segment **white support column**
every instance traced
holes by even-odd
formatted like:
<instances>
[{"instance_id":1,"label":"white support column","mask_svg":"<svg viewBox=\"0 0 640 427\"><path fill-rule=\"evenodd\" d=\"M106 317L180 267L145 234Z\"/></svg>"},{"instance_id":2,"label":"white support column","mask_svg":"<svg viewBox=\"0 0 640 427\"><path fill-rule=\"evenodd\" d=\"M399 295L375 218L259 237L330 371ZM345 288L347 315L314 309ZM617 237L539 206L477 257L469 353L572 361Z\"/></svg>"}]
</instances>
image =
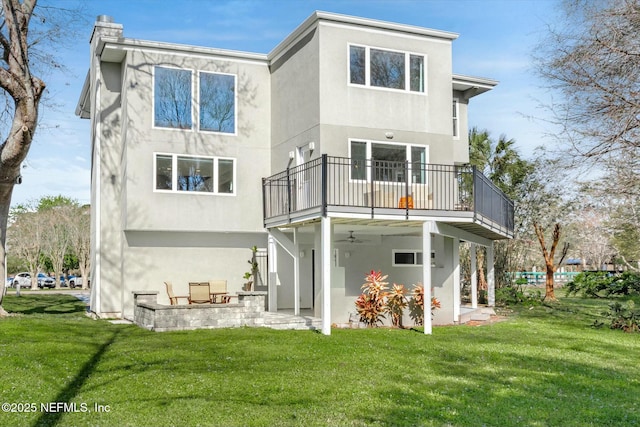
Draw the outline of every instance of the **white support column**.
<instances>
[{"instance_id":1,"label":"white support column","mask_svg":"<svg viewBox=\"0 0 640 427\"><path fill-rule=\"evenodd\" d=\"M277 274L277 246L276 239L269 233L268 240L268 244L267 248L268 252L269 268L268 298L268 310L271 312L277 312L277 283L278 279Z\"/></svg>"},{"instance_id":2,"label":"white support column","mask_svg":"<svg viewBox=\"0 0 640 427\"><path fill-rule=\"evenodd\" d=\"M453 266L453 295L454 305L453 310L454 322L460 322L461 304L461 292L460 269L460 257L459 253L460 239L458 238L453 238L453 248L452 252Z\"/></svg>"},{"instance_id":3,"label":"white support column","mask_svg":"<svg viewBox=\"0 0 640 427\"><path fill-rule=\"evenodd\" d=\"M471 267L470 265L471 275L471 300L472 308L476 309L478 306L478 282L477 259L477 245L474 243L470 243L470 250L469 248L470 255L470 259Z\"/></svg>"},{"instance_id":4,"label":"white support column","mask_svg":"<svg viewBox=\"0 0 640 427\"><path fill-rule=\"evenodd\" d=\"M299 257L300 257L298 229L294 227L293 231L294 249L294 254L293 258L294 264L294 315L299 316L300 314L300 262Z\"/></svg>"},{"instance_id":5,"label":"white support column","mask_svg":"<svg viewBox=\"0 0 640 427\"><path fill-rule=\"evenodd\" d=\"M494 249L492 245L486 247L487 282L488 290L487 294L488 306L493 307L495 306L495 282Z\"/></svg>"},{"instance_id":6,"label":"white support column","mask_svg":"<svg viewBox=\"0 0 640 427\"><path fill-rule=\"evenodd\" d=\"M325 335L331 335L331 276L332 254L331 239L332 235L331 228L331 219L327 217L322 217L321 222L321 263L322 303L322 333Z\"/></svg>"},{"instance_id":7,"label":"white support column","mask_svg":"<svg viewBox=\"0 0 640 427\"><path fill-rule=\"evenodd\" d=\"M423 259L423 278L424 300L424 310L423 314L424 324L424 334L432 334L431 303L431 237L432 223L426 220L423 224L422 237Z\"/></svg>"}]
</instances>

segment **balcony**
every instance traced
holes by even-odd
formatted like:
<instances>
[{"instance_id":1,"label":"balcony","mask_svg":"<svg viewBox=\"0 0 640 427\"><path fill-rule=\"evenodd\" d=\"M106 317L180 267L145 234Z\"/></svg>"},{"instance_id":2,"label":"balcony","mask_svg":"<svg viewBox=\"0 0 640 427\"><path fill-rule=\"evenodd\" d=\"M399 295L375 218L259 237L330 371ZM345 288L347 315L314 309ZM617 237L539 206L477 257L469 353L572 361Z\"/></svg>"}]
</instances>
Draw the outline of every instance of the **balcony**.
<instances>
[{"instance_id":1,"label":"balcony","mask_svg":"<svg viewBox=\"0 0 640 427\"><path fill-rule=\"evenodd\" d=\"M473 166L440 165L416 162L363 160L329 156L325 154L321 157L263 179L263 215L265 228L283 226L311 221L322 216L334 216L399 221L415 221L434 220L447 223L480 236L495 240L513 237L514 223L514 206L512 201L485 176Z\"/></svg>"}]
</instances>

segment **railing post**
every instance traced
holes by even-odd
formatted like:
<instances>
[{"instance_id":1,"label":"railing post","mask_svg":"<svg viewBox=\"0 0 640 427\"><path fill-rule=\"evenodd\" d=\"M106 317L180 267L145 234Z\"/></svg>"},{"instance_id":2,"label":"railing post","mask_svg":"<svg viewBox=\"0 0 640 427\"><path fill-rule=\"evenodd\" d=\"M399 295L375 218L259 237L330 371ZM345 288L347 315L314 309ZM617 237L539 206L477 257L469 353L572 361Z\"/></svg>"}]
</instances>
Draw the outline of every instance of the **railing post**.
<instances>
[{"instance_id":1,"label":"railing post","mask_svg":"<svg viewBox=\"0 0 640 427\"><path fill-rule=\"evenodd\" d=\"M370 169L368 175L371 179L370 183L370 187L371 201L370 199L371 207L371 218L374 218L375 196L375 191L374 180L375 182L374 160L370 159L365 161L368 163L368 168Z\"/></svg>"},{"instance_id":2,"label":"railing post","mask_svg":"<svg viewBox=\"0 0 640 427\"><path fill-rule=\"evenodd\" d=\"M266 179L262 177L262 200L263 220L263 225L266 229L266 216L267 218L266 209Z\"/></svg>"},{"instance_id":3,"label":"railing post","mask_svg":"<svg viewBox=\"0 0 640 427\"><path fill-rule=\"evenodd\" d=\"M286 170L287 184L287 216L288 222L290 222L291 214L291 190L290 173L290 169L288 165Z\"/></svg>"},{"instance_id":4,"label":"railing post","mask_svg":"<svg viewBox=\"0 0 640 427\"><path fill-rule=\"evenodd\" d=\"M473 194L472 196L473 202L473 204L474 222L477 217L478 197L477 180L476 167L474 164L472 167L472 190Z\"/></svg>"},{"instance_id":5,"label":"railing post","mask_svg":"<svg viewBox=\"0 0 640 427\"><path fill-rule=\"evenodd\" d=\"M328 175L328 154L322 154L321 161L322 161L321 166L321 192L322 216L325 217L327 216L327 207Z\"/></svg>"},{"instance_id":6,"label":"railing post","mask_svg":"<svg viewBox=\"0 0 640 427\"><path fill-rule=\"evenodd\" d=\"M405 172L404 170L405 176L405 211L406 213L405 216L407 220L409 217L409 177L410 173L409 166L409 161L405 159ZM412 202L413 204L413 199Z\"/></svg>"}]
</instances>

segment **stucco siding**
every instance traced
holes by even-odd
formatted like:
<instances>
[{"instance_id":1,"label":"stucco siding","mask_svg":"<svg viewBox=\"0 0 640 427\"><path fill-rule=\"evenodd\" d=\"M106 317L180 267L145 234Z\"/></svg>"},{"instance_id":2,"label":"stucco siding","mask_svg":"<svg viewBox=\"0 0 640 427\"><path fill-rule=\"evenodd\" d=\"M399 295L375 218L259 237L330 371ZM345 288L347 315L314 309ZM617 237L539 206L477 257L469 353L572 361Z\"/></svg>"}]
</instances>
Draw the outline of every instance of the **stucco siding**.
<instances>
[{"instance_id":1,"label":"stucco siding","mask_svg":"<svg viewBox=\"0 0 640 427\"><path fill-rule=\"evenodd\" d=\"M147 53L133 52L127 65L126 97L129 114L126 119L125 141L127 153L125 164L126 170L126 211L124 228L138 230L228 230L233 231L262 230L261 191L259 184L262 177L269 174L270 109L264 107L269 105L270 92L269 73L265 64L226 61L213 58L187 58L177 55L154 55ZM237 84L236 105L237 134L233 135L197 131L194 118L194 129L186 130L154 128L153 123L153 69L156 64L194 71L193 80L197 80L196 71L219 72L235 75ZM234 194L201 194L190 192L157 192L154 187L154 153L160 153L211 156L235 159Z\"/></svg>"}]
</instances>

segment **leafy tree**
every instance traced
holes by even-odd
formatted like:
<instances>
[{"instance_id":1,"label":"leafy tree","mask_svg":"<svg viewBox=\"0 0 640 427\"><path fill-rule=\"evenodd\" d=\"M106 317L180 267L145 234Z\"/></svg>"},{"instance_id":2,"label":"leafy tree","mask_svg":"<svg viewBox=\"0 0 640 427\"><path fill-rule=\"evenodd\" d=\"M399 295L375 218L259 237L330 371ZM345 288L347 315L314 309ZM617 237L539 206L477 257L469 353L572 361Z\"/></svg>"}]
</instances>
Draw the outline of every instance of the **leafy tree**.
<instances>
[{"instance_id":1,"label":"leafy tree","mask_svg":"<svg viewBox=\"0 0 640 427\"><path fill-rule=\"evenodd\" d=\"M512 240L507 240L494 243L497 288L503 287L510 283L508 272L518 270L522 263L523 244L519 237L522 227L517 224L522 222L523 217L520 213L531 179L534 167L532 163L522 158L515 147L516 141L501 134L498 140L493 139L487 130L480 131L475 127L469 131L470 163L486 175L511 199L515 201L516 217L516 238ZM483 290L487 288L484 270L484 251L480 250L478 254L478 283L479 289ZM461 253L466 254L466 249Z\"/></svg>"},{"instance_id":2,"label":"leafy tree","mask_svg":"<svg viewBox=\"0 0 640 427\"><path fill-rule=\"evenodd\" d=\"M39 7L36 12L36 0L2 0L0 15L0 95L4 99L6 107L0 115L1 130L5 136L0 148L0 276L4 276L6 272L5 260L8 219L14 186L20 179L20 168L27 155L35 134L38 121L40 107L45 91L45 82L33 73L34 69L42 75L51 69L65 69L57 60L57 53L64 42L72 36L78 22L78 11L68 11L55 7ZM3 280L0 284L0 315L7 314L1 306L5 283Z\"/></svg>"}]
</instances>

